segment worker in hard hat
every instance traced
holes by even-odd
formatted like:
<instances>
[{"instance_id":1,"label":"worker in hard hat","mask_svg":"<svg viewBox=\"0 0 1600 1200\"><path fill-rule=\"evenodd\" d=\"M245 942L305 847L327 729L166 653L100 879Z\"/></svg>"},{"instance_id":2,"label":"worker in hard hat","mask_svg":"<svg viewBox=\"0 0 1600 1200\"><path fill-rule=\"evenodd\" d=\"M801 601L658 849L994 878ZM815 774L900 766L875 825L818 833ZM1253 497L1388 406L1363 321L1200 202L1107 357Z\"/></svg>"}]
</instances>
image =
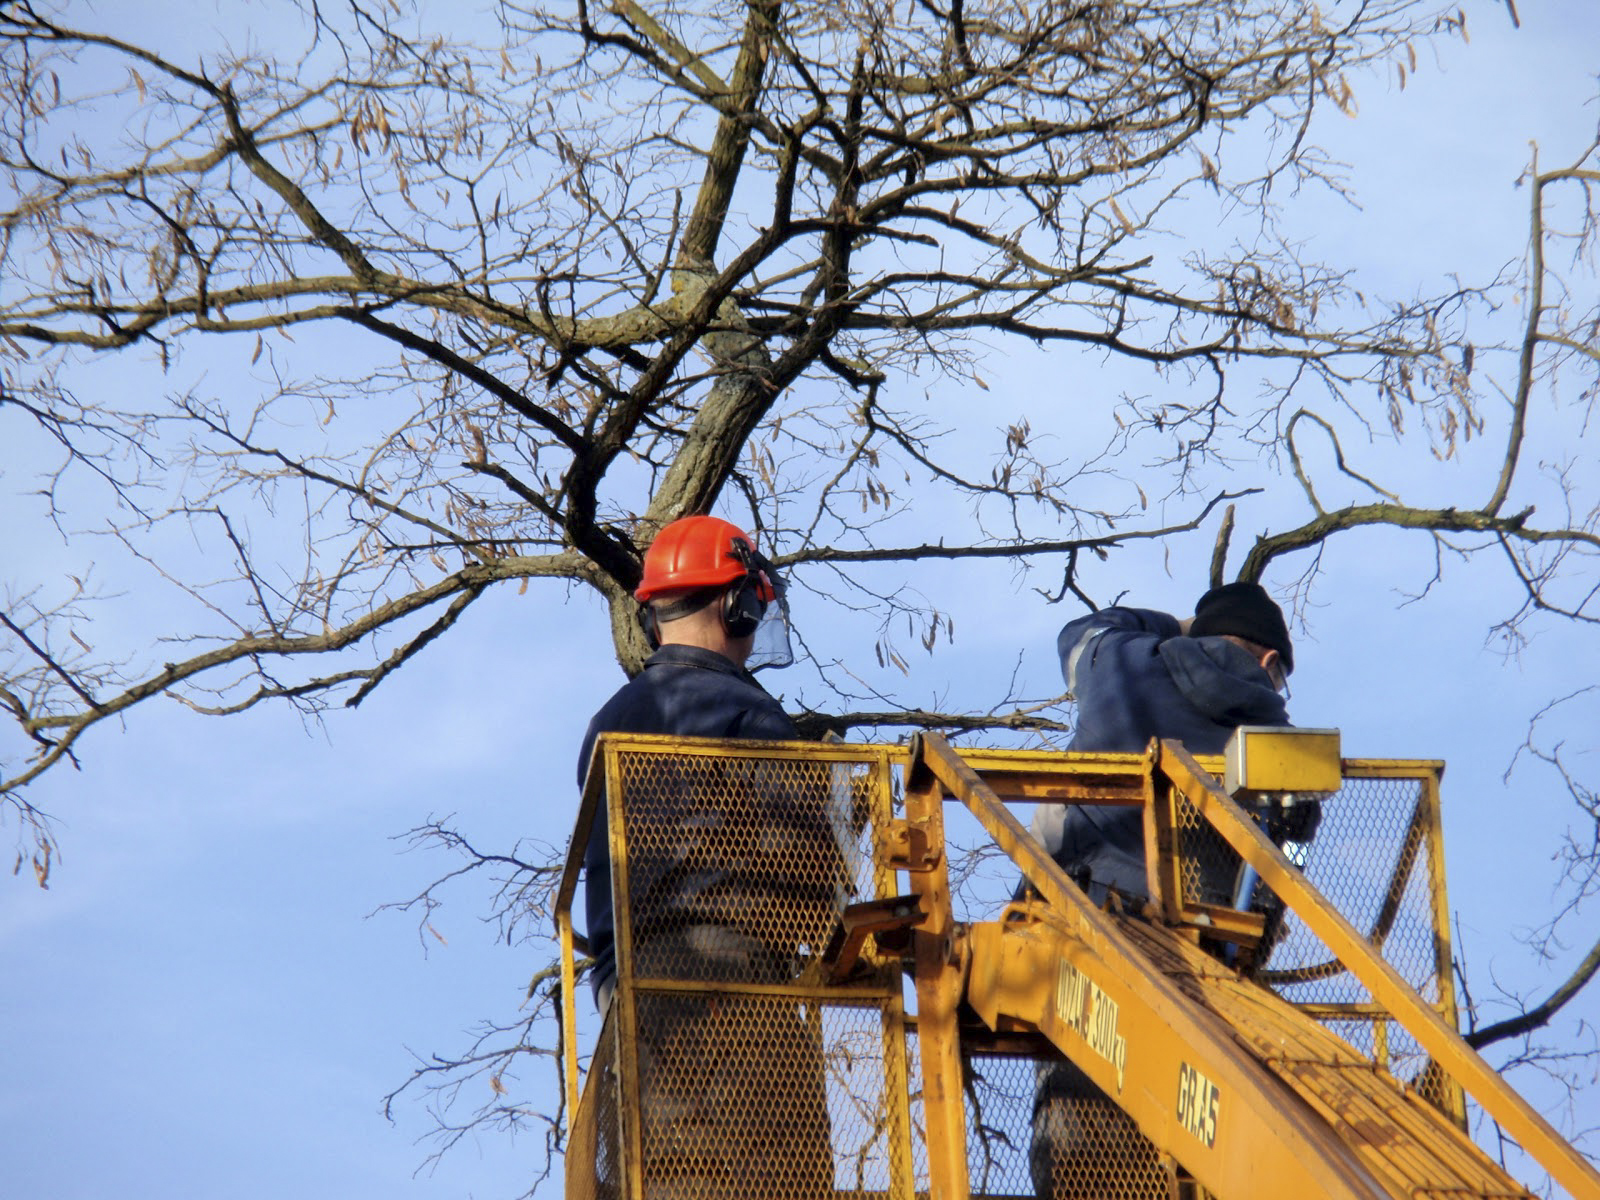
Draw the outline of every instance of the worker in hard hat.
<instances>
[{"instance_id":1,"label":"worker in hard hat","mask_svg":"<svg viewBox=\"0 0 1600 1200\"><path fill-rule=\"evenodd\" d=\"M1284 692L1294 665L1293 647L1281 609L1257 583L1236 582L1206 591L1186 620L1155 610L1111 607L1067 623L1056 644L1068 691L1078 704L1078 724L1068 750L1143 753L1153 738L1176 738L1193 754L1220 754L1238 725L1288 725ZM1158 1152L1124 1113L1069 1061L1042 1068L1035 1104L1030 1165L1036 1193L1043 1200L1077 1200L1109 1194L1166 1196L1168 1185ZM1037 806L1030 830L1057 862L1099 904L1112 892L1135 908L1147 895L1142 813L1139 809L1050 804ZM1214 837L1216 854L1198 864L1199 900L1231 904L1237 859ZM1310 827L1295 831L1309 839Z\"/></svg>"},{"instance_id":2,"label":"worker in hard hat","mask_svg":"<svg viewBox=\"0 0 1600 1200\"><path fill-rule=\"evenodd\" d=\"M804 953L814 955L836 920L840 854L824 803L826 792L808 788L767 760L689 758L653 767L650 779L631 781L625 794L628 853L625 876L615 886L627 906L637 1035L635 1054L646 1196L761 1194L776 1198L821 1195L832 1191L833 1170L820 1032L794 1000L770 993L681 989L683 983L780 986L793 981ZM793 741L797 728L748 668L787 665L791 659L783 581L742 530L719 517L689 516L665 525L647 550L635 598L653 651L640 671L591 720L577 764L582 788L596 738L603 732ZM596 1004L608 1015L618 972L607 812L601 807L586 848L586 908Z\"/></svg>"},{"instance_id":3,"label":"worker in hard hat","mask_svg":"<svg viewBox=\"0 0 1600 1200\"><path fill-rule=\"evenodd\" d=\"M646 552L642 580L635 592L641 622L653 650L642 670L607 701L591 720L578 757L579 790L585 782L596 737L603 732L666 734L677 736L790 740L799 737L794 723L748 669L760 632L763 644L760 665L783 666L791 661L781 577L737 526L714 516L688 516L665 526ZM585 855L586 909L592 966L591 983L599 1007L604 1011L616 971L607 820L603 808L597 815Z\"/></svg>"}]
</instances>

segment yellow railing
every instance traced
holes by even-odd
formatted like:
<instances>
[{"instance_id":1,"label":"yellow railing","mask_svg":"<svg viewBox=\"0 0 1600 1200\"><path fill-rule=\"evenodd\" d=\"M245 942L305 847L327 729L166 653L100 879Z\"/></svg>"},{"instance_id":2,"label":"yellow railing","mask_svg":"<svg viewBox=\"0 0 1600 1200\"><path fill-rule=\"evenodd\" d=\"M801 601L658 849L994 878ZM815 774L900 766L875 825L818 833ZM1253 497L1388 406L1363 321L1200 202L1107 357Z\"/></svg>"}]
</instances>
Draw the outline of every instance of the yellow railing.
<instances>
[{"instance_id":1,"label":"yellow railing","mask_svg":"<svg viewBox=\"0 0 1600 1200\"><path fill-rule=\"evenodd\" d=\"M1324 800L1318 835L1292 863L1217 786L1222 764L1165 744L1144 755L1082 755L950 748L937 737L908 746L710 741L609 734L599 740L555 908L563 958L563 1064L572 1135L567 1161L569 1200L827 1197L840 1193L907 1200L1029 1195L1037 1071L1084 1031L1061 1025L1053 958L1022 970L1018 956L1082 945L1086 963L1117 961L1153 1018L1147 1049L1187 1021L1196 1044L1210 1038L1226 1060L1236 1045L1164 980L1174 970L1222 993L1254 986L1220 962L1235 956L1251 977L1344 1037L1312 1057L1387 1067L1460 1124L1460 1082L1578 1196L1594 1175L1456 1036L1436 762L1343 760L1344 787ZM1042 802L1138 806L1146 815L1151 900L1134 922L1092 909L1005 809ZM606 813L616 922L616 988L585 1076L580 1073L577 957L586 949L571 916L589 828ZM954 920L944 810L954 797L1049 902L970 926ZM1341 1192L1339 1133L1280 1135L1270 1070L1231 1060L1216 1066L1259 1111L1255 1137L1278 1144L1283 1169ZM1221 853L1255 871L1282 903L1243 913L1196 898L1197 857ZM1130 1158L1124 1146L1087 1188L1159 1200L1180 1168L1167 1141ZM1240 1196L1236 1165L1191 1144L1198 1121L1175 1141ZM1444 1158L1482 1158L1449 1124L1431 1138ZM1160 1103L1139 1112L1142 1129L1165 1121ZM1168 940L1137 952L1141 928ZM1486 1165L1470 1188L1496 1190ZM1400 1123L1428 1120L1393 1109Z\"/></svg>"}]
</instances>

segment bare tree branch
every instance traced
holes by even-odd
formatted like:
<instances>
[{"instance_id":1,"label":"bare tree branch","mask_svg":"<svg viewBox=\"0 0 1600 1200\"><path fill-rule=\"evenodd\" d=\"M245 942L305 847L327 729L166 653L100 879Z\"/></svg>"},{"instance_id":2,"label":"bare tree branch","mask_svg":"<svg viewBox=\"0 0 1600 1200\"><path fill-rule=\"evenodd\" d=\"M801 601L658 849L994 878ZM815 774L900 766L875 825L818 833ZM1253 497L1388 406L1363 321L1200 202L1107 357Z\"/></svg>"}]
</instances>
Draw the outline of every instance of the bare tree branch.
<instances>
[{"instance_id":1,"label":"bare tree branch","mask_svg":"<svg viewBox=\"0 0 1600 1200\"><path fill-rule=\"evenodd\" d=\"M1597 942L1563 982L1544 1000L1516 1016L1470 1031L1464 1035L1464 1040L1475 1049L1481 1049L1507 1039L1524 1035L1547 1025L1600 971L1600 942Z\"/></svg>"}]
</instances>

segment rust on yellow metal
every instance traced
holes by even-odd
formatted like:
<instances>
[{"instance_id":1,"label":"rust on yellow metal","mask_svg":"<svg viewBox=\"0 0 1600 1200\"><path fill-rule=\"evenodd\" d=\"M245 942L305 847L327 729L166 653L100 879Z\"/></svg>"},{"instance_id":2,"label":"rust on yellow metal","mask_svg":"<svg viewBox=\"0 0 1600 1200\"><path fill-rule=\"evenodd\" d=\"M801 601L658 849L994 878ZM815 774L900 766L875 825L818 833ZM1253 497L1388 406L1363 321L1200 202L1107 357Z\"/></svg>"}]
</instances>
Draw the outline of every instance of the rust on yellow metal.
<instances>
[{"instance_id":1,"label":"rust on yellow metal","mask_svg":"<svg viewBox=\"0 0 1600 1200\"><path fill-rule=\"evenodd\" d=\"M892 869L916 872L931 870L937 863L943 852L938 836L930 830L928 820L895 819L889 822L884 834L882 851L885 861Z\"/></svg>"},{"instance_id":2,"label":"rust on yellow metal","mask_svg":"<svg viewBox=\"0 0 1600 1200\"><path fill-rule=\"evenodd\" d=\"M834 986L848 982L856 968L869 937L875 938L881 948L885 942L909 942L909 930L924 922L928 915L921 907L919 896L911 895L867 901L847 906L841 914L840 921L823 953L822 964L825 982Z\"/></svg>"}]
</instances>

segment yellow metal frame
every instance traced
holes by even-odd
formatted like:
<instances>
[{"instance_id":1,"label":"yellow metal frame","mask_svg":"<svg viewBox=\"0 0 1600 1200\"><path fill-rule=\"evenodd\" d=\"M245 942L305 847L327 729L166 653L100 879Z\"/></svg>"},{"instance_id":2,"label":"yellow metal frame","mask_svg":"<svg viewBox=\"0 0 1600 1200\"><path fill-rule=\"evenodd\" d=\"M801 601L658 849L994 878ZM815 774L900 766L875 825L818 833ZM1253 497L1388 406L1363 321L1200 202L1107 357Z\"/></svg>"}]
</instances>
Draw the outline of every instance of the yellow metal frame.
<instances>
[{"instance_id":1,"label":"yellow metal frame","mask_svg":"<svg viewBox=\"0 0 1600 1200\"><path fill-rule=\"evenodd\" d=\"M919 835L911 840L924 851L907 869L918 884L926 920L912 933L912 967L916 990L931 1200L967 1200L970 1193L966 1147L966 1121L958 1017L965 982L961 959L966 947L953 918L944 833L942 780L913 761L905 782L906 822Z\"/></svg>"},{"instance_id":2,"label":"yellow metal frame","mask_svg":"<svg viewBox=\"0 0 1600 1200\"><path fill-rule=\"evenodd\" d=\"M651 991L778 992L807 1002L872 1003L881 1014L890 1200L916 1200L907 1032L914 1031L920 1051L928 1200L969 1200L961 1011L969 1005L1001 1039L1045 1036L1098 1084L1206 1193L1233 1200L1247 1196L1401 1197L1439 1190L1524 1196L1464 1135L1462 1087L1575 1198L1600 1200L1600 1176L1502 1081L1457 1035L1439 809L1439 762L1342 760L1344 779L1416 779L1422 786L1373 927L1363 935L1315 889L1220 786L1222 756L1197 757L1166 741L1142 755L1067 755L1027 751L953 750L937 735L919 736L909 747L717 741L607 734L598 743L554 907L561 952L564 1100L575 1130L594 1119L594 1080L580 1079L572 902L590 826L606 802L615 886L625 876L628 852L621 760L627 754L830 762L869 768L875 900L914 893L921 917L907 940L918 1013L905 1013L896 971L843 972L835 985L818 969L789 985L707 985L651 979ZM1368 991L1370 1002L1290 1005L1201 950L1199 936L1247 943L1261 935L1259 916L1184 903L1177 833L1179 796L1263 879L1331 953L1330 962L1295 971L1292 983L1346 971ZM1006 802L1128 805L1143 808L1151 901L1137 922L1092 906L1006 808ZM954 920L943 812L947 796L965 805L1043 899L1012 905L1001 920L965 926ZM618 973L609 1028L618 1078L623 1200L644 1197L638 1104L626 1102L626 1081L637 1078L635 985L630 914L615 894ZM1310 1019L1368 1022L1381 1067L1391 1024L1404 1028L1448 1081L1443 1104L1454 1125ZM1420 858L1425 858L1438 1000L1430 1004L1383 959L1381 950ZM1349 1142L1350 1130L1362 1124L1395 1130L1393 1147ZM1230 1023L1229 1011L1253 1013L1254 1033ZM903 784L904 816L892 813L895 778ZM1298 1049L1274 1059L1279 1042Z\"/></svg>"},{"instance_id":3,"label":"yellow metal frame","mask_svg":"<svg viewBox=\"0 0 1600 1200\"><path fill-rule=\"evenodd\" d=\"M632 917L621 891L628 864L627 814L621 769L624 756L650 754L723 760L790 761L868 767L872 778L869 803L876 837L873 849L873 885L879 897L896 894L897 874L893 865L893 831L906 823L892 820L893 775L903 770L905 759L902 748L837 742L825 744L745 740L696 739L644 734L606 734L597 739L556 899L555 920L562 953L562 1060L566 1106L574 1126L595 1120L594 1080L582 1078L577 1047L577 976L575 961L580 941L573 930L572 909L587 843L599 806L606 803L615 929L616 981L609 1023L617 1083L624 1096L639 1077L637 992L719 993L745 995L779 995L809 1002L868 1003L882 1013L885 1095L901 1099L887 1107L888 1158L891 1174L886 1200L916 1200L910 1110L910 1070L906 1045L907 1018L896 970L840 984L825 983L819 970L787 984L718 982L714 985L671 979L638 980L633 959ZM625 1196L642 1197L648 1193L643 1175L642 1123L638 1104L619 1102L621 1163ZM936 822L940 797L933 798Z\"/></svg>"},{"instance_id":4,"label":"yellow metal frame","mask_svg":"<svg viewBox=\"0 0 1600 1200\"><path fill-rule=\"evenodd\" d=\"M1396 1023L1401 1024L1443 1070L1469 1092L1491 1118L1573 1196L1600 1197L1600 1173L1523 1100L1397 972L1345 918L1308 885L1297 869L1178 742L1162 741L1157 764L1261 878L1332 951ZM1435 901L1443 897L1442 875L1436 875Z\"/></svg>"},{"instance_id":5,"label":"yellow metal frame","mask_svg":"<svg viewBox=\"0 0 1600 1200\"><path fill-rule=\"evenodd\" d=\"M1190 1002L1166 977L1129 953L1109 914L1095 908L998 800L996 792L936 735L923 735L912 742L913 773L926 768L979 820L992 838L1016 861L1048 906L1032 910L1033 922L982 923L969 930L971 948L965 989L970 1003L992 1027L1004 1017L1029 1021L1058 1046L1160 1146L1180 1142L1169 1095L1179 1084L1165 1073L1169 1064L1185 1062L1225 1091L1230 1100L1219 1119L1226 1124L1208 1146L1195 1138L1182 1162L1207 1190L1220 1196L1260 1195L1263 1180L1273 1180L1274 1194L1368 1199L1374 1194L1365 1174L1308 1108L1286 1101L1266 1071L1234 1049L1231 1031ZM1252 1147L1249 1156L1232 1152L1239 1144Z\"/></svg>"}]
</instances>

